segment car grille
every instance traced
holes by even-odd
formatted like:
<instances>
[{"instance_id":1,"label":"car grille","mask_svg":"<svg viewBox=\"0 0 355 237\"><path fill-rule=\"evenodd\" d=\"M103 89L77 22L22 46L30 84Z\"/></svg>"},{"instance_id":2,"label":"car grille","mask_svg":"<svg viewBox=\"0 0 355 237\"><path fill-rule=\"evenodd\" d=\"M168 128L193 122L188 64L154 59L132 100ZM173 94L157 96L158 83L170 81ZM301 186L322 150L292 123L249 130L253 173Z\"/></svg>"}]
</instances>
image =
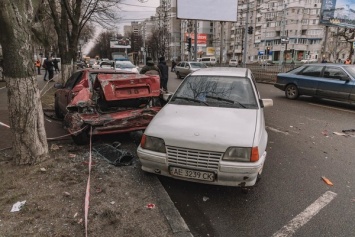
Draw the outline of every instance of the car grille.
<instances>
[{"instance_id":1,"label":"car grille","mask_svg":"<svg viewBox=\"0 0 355 237\"><path fill-rule=\"evenodd\" d=\"M184 148L167 146L167 150L168 160L169 165L182 165L191 167L211 169L213 170L217 170L219 162L223 154L224 153L217 152L198 150L188 149Z\"/></svg>"}]
</instances>

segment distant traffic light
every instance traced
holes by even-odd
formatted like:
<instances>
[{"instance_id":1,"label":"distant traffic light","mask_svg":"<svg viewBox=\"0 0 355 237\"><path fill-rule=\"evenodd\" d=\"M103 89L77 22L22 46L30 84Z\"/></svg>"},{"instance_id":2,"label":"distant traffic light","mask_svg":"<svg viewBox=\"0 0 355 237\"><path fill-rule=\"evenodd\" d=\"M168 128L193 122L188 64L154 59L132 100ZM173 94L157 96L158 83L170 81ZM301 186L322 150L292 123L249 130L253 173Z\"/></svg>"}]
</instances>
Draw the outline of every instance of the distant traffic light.
<instances>
[{"instance_id":1,"label":"distant traffic light","mask_svg":"<svg viewBox=\"0 0 355 237\"><path fill-rule=\"evenodd\" d=\"M188 52L191 52L191 43L192 41L190 37L187 39L188 44L187 49Z\"/></svg>"},{"instance_id":2,"label":"distant traffic light","mask_svg":"<svg viewBox=\"0 0 355 237\"><path fill-rule=\"evenodd\" d=\"M254 27L250 26L248 28L248 34L253 34L253 28Z\"/></svg>"}]
</instances>

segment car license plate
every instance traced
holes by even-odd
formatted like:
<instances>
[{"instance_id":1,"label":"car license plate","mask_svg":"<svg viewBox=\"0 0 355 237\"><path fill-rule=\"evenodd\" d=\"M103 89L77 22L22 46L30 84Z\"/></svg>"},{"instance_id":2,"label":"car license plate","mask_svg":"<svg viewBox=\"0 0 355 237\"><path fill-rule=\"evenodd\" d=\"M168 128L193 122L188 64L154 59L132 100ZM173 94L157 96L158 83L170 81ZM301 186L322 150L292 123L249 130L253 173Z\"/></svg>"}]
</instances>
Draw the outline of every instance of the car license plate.
<instances>
[{"instance_id":1,"label":"car license plate","mask_svg":"<svg viewBox=\"0 0 355 237\"><path fill-rule=\"evenodd\" d=\"M192 179L196 179L200 180L209 181L211 182L214 181L214 173L202 171L193 170L175 167L170 167L169 170L171 175L176 176L188 178Z\"/></svg>"}]
</instances>

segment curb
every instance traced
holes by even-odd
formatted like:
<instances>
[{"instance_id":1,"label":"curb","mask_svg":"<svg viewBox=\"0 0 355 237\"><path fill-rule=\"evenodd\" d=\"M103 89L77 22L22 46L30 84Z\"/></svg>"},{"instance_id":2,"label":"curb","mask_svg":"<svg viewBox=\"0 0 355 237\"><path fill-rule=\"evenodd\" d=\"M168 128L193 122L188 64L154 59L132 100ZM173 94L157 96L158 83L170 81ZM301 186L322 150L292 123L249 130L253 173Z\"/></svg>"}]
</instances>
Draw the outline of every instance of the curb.
<instances>
[{"instance_id":1,"label":"curb","mask_svg":"<svg viewBox=\"0 0 355 237\"><path fill-rule=\"evenodd\" d=\"M166 191L156 176L152 176L151 181L151 185L154 193L157 199L159 206L163 213L172 230L174 236L177 237L193 237L193 236L190 231L189 228L182 217L170 198Z\"/></svg>"}]
</instances>

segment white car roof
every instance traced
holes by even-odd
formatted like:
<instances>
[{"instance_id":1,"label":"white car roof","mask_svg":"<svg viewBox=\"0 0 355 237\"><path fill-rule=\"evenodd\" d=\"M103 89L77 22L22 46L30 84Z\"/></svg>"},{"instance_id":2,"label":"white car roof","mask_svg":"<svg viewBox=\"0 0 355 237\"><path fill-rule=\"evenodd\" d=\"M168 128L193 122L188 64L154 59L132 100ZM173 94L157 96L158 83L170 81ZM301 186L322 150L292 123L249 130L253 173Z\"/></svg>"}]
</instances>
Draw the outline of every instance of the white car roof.
<instances>
[{"instance_id":1,"label":"white car roof","mask_svg":"<svg viewBox=\"0 0 355 237\"><path fill-rule=\"evenodd\" d=\"M246 77L248 77L252 76L250 75L251 73L249 69L245 68L240 68L220 67L211 67L209 68L203 68L199 70L192 73L191 75L207 75L226 76Z\"/></svg>"}]
</instances>

